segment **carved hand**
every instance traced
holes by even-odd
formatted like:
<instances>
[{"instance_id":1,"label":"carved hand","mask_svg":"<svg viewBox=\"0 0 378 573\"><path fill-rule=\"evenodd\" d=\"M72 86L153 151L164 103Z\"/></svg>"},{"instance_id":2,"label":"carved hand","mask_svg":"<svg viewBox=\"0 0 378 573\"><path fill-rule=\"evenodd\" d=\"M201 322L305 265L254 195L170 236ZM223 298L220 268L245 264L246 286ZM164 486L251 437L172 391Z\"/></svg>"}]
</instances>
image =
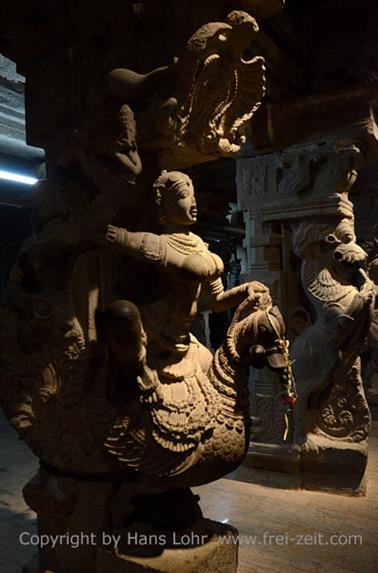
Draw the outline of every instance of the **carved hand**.
<instances>
[{"instance_id":1,"label":"carved hand","mask_svg":"<svg viewBox=\"0 0 378 573\"><path fill-rule=\"evenodd\" d=\"M367 278L366 282L365 282L360 291L360 296L364 299L366 303L370 304L373 302L375 295L375 290L376 288L374 282Z\"/></svg>"},{"instance_id":2,"label":"carved hand","mask_svg":"<svg viewBox=\"0 0 378 573\"><path fill-rule=\"evenodd\" d=\"M257 281L252 281L247 284L246 290L249 298L254 299L256 306L266 307L272 304L272 300L270 294L269 288L261 282Z\"/></svg>"}]
</instances>

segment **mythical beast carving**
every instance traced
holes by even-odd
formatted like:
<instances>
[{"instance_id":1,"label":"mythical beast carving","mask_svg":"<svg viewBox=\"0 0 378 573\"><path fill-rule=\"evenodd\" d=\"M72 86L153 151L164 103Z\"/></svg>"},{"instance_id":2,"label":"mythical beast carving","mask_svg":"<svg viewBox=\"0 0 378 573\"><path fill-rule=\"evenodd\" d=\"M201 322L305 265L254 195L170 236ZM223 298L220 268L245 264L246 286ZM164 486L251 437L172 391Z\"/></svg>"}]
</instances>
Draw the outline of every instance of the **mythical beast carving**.
<instances>
[{"instance_id":1,"label":"mythical beast carving","mask_svg":"<svg viewBox=\"0 0 378 573\"><path fill-rule=\"evenodd\" d=\"M297 226L294 236L294 249L303 260L301 272L303 287L316 312L316 322L293 342L294 370L298 381L298 402L295 411L296 441L316 449L316 436L349 442L359 442L366 438L370 425L370 414L364 395L360 373L359 355L363 348L370 324L374 287L363 268L367 255L355 242L353 211L352 205L344 196L339 195L340 216L328 223L303 222Z\"/></svg>"},{"instance_id":2,"label":"mythical beast carving","mask_svg":"<svg viewBox=\"0 0 378 573\"><path fill-rule=\"evenodd\" d=\"M251 56L249 52L252 39L259 29L256 21L245 12L235 11L229 14L226 22L209 23L201 27L188 41L180 57L169 66L144 75L137 74L132 70L116 69L109 76L109 90L116 98L130 105L138 98L137 122L139 146L142 153L147 154L159 150L161 166L185 166L215 158L221 155L233 155L238 152L245 141L243 129L261 103L265 91L264 60L261 56Z\"/></svg>"}]
</instances>

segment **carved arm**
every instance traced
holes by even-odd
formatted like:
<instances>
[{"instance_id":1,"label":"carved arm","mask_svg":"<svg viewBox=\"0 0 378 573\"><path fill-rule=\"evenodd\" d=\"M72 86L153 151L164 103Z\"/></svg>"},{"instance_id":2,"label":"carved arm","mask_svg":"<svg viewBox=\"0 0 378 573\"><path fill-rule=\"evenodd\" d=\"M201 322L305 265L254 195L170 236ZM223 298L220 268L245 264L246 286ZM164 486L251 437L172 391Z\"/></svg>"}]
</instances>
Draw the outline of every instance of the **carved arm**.
<instances>
[{"instance_id":1,"label":"carved arm","mask_svg":"<svg viewBox=\"0 0 378 573\"><path fill-rule=\"evenodd\" d=\"M267 305L271 303L268 287L257 281L253 281L248 283L244 283L226 291L224 290L222 281L219 277L218 279L210 283L204 297L205 306L207 302L207 308L215 312L221 312L232 308L240 304L248 297L254 298L257 306L262 302Z\"/></svg>"},{"instance_id":2,"label":"carved arm","mask_svg":"<svg viewBox=\"0 0 378 573\"><path fill-rule=\"evenodd\" d=\"M102 244L105 237L105 243L114 247L129 255L166 268L172 268L179 269L184 267L185 256L170 249L167 245L163 237L149 232L131 232L124 228L108 225L105 236L99 239Z\"/></svg>"}]
</instances>

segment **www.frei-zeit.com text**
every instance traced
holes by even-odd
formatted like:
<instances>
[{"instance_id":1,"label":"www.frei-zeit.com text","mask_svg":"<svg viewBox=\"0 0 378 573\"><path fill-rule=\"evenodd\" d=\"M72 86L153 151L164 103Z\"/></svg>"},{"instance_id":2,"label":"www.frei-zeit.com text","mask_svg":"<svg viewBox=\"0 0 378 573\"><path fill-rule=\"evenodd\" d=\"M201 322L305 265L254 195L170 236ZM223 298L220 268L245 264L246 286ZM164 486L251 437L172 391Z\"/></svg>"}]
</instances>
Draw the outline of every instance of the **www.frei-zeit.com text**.
<instances>
[{"instance_id":1,"label":"www.frei-zeit.com text","mask_svg":"<svg viewBox=\"0 0 378 573\"><path fill-rule=\"evenodd\" d=\"M74 534L68 532L63 534L56 535L44 534L33 534L29 532L22 532L19 537L20 544L26 546L51 547L64 546L76 549L83 546L95 546L100 545L108 547L118 547L122 540L122 545L126 546L130 545L143 547L148 546L190 547L207 543L209 539L207 535L201 535L193 532L176 534L175 532L169 535L163 533L159 534L145 534L134 532L126 532L122 535L103 532L99 534L82 532ZM362 534L333 534L327 535L320 532L293 535L288 532L277 534L266 531L258 535L247 535L243 534L218 536L219 543L224 545L273 546L295 545L310 546L362 545L363 541Z\"/></svg>"}]
</instances>

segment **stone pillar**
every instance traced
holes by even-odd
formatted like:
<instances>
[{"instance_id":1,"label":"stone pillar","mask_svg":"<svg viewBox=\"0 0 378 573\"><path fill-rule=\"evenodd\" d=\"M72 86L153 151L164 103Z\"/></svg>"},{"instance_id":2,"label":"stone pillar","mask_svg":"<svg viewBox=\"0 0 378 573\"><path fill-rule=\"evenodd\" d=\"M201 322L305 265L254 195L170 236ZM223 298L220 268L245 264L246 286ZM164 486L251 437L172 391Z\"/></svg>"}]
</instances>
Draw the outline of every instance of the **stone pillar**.
<instances>
[{"instance_id":1,"label":"stone pillar","mask_svg":"<svg viewBox=\"0 0 378 573\"><path fill-rule=\"evenodd\" d=\"M222 477L242 461L249 427L244 356L249 360L250 332L260 345L255 321L233 329L218 354L220 364L190 336L189 328L198 306L202 283L210 282L211 303L218 304L220 262L206 255L207 247L197 236L187 236L184 222L165 214L165 189L183 189L191 201L191 223L194 219L194 192L187 174L161 174L162 169L176 171L238 153L246 138L241 130L259 106L265 90L264 60L260 55L246 60L246 53L259 29L254 18L244 11L228 11L227 2L197 3L203 5L199 15L190 2L172 2L161 9L148 2L128 4L119 14L114 3L86 10L80 1L70 14L86 31L82 38L59 46L44 46L24 63L27 80L27 141L46 148L48 180L38 183L33 208L33 236L24 243L11 276L0 324L1 351L0 396L7 417L41 461L41 471L24 489L25 500L37 512L39 534L68 534L62 546L39 547L37 572L72 573L143 571L171 572L183 564L186 572L204 571L237 572L237 543L222 543L222 537L238 534L234 528L205 520L190 488ZM169 247L164 230L183 222L183 247ZM283 327L279 316L270 314L270 300L267 295L263 316L270 319L269 343ZM256 309L243 286L238 292L246 301L235 319L245 320L242 312ZM86 535L84 545L73 547L69 539L80 534ZM119 545L104 542L114 532L122 539ZM123 242L122 237L137 237L135 247ZM138 534L152 541L146 549ZM190 266L193 260L201 263L199 272ZM188 261L189 281L182 279ZM120 236L119 250L112 232ZM176 547L176 532L183 548ZM245 335L246 346L237 343Z\"/></svg>"},{"instance_id":2,"label":"stone pillar","mask_svg":"<svg viewBox=\"0 0 378 573\"><path fill-rule=\"evenodd\" d=\"M344 491L350 493L360 492L367 456L366 438L371 420L361 385L359 356L369 324L373 290L364 272L358 269L367 256L355 242L353 207L347 196L362 163L360 150L351 143L325 142L292 147L280 152L238 160L238 199L246 221L246 244L249 267L245 278L261 280L269 284L284 313L291 345L291 357L294 362L298 396L293 418L288 420L282 408L274 375L260 371L251 381L252 413L255 423L248 463L258 467L300 472L303 487ZM285 441L283 428L285 424L290 426ZM324 479L324 472L335 479Z\"/></svg>"}]
</instances>

